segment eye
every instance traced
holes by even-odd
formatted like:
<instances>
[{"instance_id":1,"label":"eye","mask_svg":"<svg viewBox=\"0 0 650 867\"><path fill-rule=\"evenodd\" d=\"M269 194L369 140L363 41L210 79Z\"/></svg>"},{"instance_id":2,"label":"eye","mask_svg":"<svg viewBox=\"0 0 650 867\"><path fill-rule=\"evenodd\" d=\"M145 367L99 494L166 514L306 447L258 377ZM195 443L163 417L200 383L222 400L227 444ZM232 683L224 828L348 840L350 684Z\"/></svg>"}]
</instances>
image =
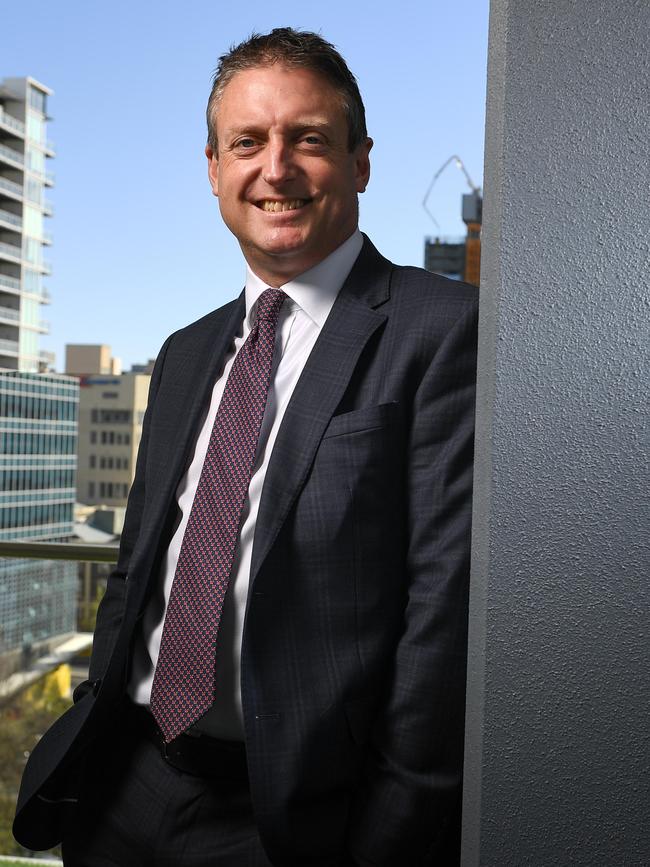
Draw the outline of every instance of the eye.
<instances>
[{"instance_id":1,"label":"eye","mask_svg":"<svg viewBox=\"0 0 650 867\"><path fill-rule=\"evenodd\" d=\"M314 146L322 146L324 143L322 136L315 134L308 134L303 137L303 140L306 144Z\"/></svg>"},{"instance_id":2,"label":"eye","mask_svg":"<svg viewBox=\"0 0 650 867\"><path fill-rule=\"evenodd\" d=\"M245 137L238 140L234 143L234 149L239 150L249 150L254 148L257 144L256 140L250 137Z\"/></svg>"}]
</instances>

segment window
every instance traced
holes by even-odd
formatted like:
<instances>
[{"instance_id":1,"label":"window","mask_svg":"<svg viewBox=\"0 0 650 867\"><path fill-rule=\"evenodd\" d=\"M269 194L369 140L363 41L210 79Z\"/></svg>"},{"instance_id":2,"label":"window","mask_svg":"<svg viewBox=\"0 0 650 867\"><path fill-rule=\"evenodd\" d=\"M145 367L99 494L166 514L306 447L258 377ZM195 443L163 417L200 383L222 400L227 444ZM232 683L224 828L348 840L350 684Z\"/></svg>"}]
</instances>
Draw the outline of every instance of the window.
<instances>
[{"instance_id":1,"label":"window","mask_svg":"<svg viewBox=\"0 0 650 867\"><path fill-rule=\"evenodd\" d=\"M89 482L88 487L88 494L89 498L94 498L95 496L95 483L93 482Z\"/></svg>"},{"instance_id":2,"label":"window","mask_svg":"<svg viewBox=\"0 0 650 867\"><path fill-rule=\"evenodd\" d=\"M94 455L90 455L89 458L89 467L91 468L95 468L96 464L96 456Z\"/></svg>"},{"instance_id":3,"label":"window","mask_svg":"<svg viewBox=\"0 0 650 867\"><path fill-rule=\"evenodd\" d=\"M91 422L93 423L97 423L98 421L98 410L96 409L92 409L91 412Z\"/></svg>"},{"instance_id":4,"label":"window","mask_svg":"<svg viewBox=\"0 0 650 867\"><path fill-rule=\"evenodd\" d=\"M105 495L106 486L104 482L100 482L99 487L100 497L105 497L106 493Z\"/></svg>"},{"instance_id":5,"label":"window","mask_svg":"<svg viewBox=\"0 0 650 867\"><path fill-rule=\"evenodd\" d=\"M27 200L40 206L42 202L43 186L41 182L31 178L27 178L25 189Z\"/></svg>"},{"instance_id":6,"label":"window","mask_svg":"<svg viewBox=\"0 0 650 867\"><path fill-rule=\"evenodd\" d=\"M33 294L42 295L42 278L40 274L26 267L23 270L23 286L25 291Z\"/></svg>"},{"instance_id":7,"label":"window","mask_svg":"<svg viewBox=\"0 0 650 867\"><path fill-rule=\"evenodd\" d=\"M106 444L107 442L107 435L106 431L102 431L101 434L101 444Z\"/></svg>"},{"instance_id":8,"label":"window","mask_svg":"<svg viewBox=\"0 0 650 867\"><path fill-rule=\"evenodd\" d=\"M42 91L30 86L29 91L29 104L30 106L43 114L46 114L46 105L47 99L46 94Z\"/></svg>"},{"instance_id":9,"label":"window","mask_svg":"<svg viewBox=\"0 0 650 867\"><path fill-rule=\"evenodd\" d=\"M91 431L90 434L90 443L92 444L96 444L97 440L97 432L95 431Z\"/></svg>"}]
</instances>

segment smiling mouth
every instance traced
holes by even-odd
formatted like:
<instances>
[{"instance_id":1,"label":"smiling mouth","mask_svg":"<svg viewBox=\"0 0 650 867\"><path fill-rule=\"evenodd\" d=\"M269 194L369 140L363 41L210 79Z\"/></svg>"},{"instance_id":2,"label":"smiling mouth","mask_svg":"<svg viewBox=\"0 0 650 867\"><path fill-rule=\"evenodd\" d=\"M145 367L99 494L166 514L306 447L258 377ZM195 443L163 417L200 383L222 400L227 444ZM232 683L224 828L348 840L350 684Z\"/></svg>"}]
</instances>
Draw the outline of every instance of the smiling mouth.
<instances>
[{"instance_id":1,"label":"smiling mouth","mask_svg":"<svg viewBox=\"0 0 650 867\"><path fill-rule=\"evenodd\" d=\"M262 209L263 211L271 213L286 212L300 209L306 205L312 200L308 199L294 199L281 201L273 200L262 200L256 203L258 208Z\"/></svg>"}]
</instances>

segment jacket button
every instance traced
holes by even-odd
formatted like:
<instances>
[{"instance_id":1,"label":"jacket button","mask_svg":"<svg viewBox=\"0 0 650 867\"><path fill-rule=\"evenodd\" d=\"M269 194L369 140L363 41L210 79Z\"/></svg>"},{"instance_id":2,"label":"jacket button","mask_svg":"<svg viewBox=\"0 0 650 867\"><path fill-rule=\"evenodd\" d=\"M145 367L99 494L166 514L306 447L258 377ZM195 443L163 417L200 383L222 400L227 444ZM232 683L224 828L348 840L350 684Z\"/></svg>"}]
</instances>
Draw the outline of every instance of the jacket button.
<instances>
[{"instance_id":1,"label":"jacket button","mask_svg":"<svg viewBox=\"0 0 650 867\"><path fill-rule=\"evenodd\" d=\"M97 695L100 689L102 683L102 679L97 679L92 682L92 692L94 696L98 696Z\"/></svg>"}]
</instances>

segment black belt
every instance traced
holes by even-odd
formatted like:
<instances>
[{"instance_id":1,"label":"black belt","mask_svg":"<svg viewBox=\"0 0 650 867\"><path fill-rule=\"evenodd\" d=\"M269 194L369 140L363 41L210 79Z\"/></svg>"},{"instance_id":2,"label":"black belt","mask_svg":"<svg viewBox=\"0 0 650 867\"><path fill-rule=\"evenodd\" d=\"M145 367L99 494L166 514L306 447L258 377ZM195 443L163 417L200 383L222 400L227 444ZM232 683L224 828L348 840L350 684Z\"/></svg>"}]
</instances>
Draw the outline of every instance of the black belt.
<instances>
[{"instance_id":1,"label":"black belt","mask_svg":"<svg viewBox=\"0 0 650 867\"><path fill-rule=\"evenodd\" d=\"M134 731L145 737L157 747L163 759L169 764L182 772L196 776L238 781L247 779L246 751L243 742L222 740L202 733L192 734L183 733L169 743L165 743L163 736L153 716L147 708L128 701L127 718Z\"/></svg>"}]
</instances>

